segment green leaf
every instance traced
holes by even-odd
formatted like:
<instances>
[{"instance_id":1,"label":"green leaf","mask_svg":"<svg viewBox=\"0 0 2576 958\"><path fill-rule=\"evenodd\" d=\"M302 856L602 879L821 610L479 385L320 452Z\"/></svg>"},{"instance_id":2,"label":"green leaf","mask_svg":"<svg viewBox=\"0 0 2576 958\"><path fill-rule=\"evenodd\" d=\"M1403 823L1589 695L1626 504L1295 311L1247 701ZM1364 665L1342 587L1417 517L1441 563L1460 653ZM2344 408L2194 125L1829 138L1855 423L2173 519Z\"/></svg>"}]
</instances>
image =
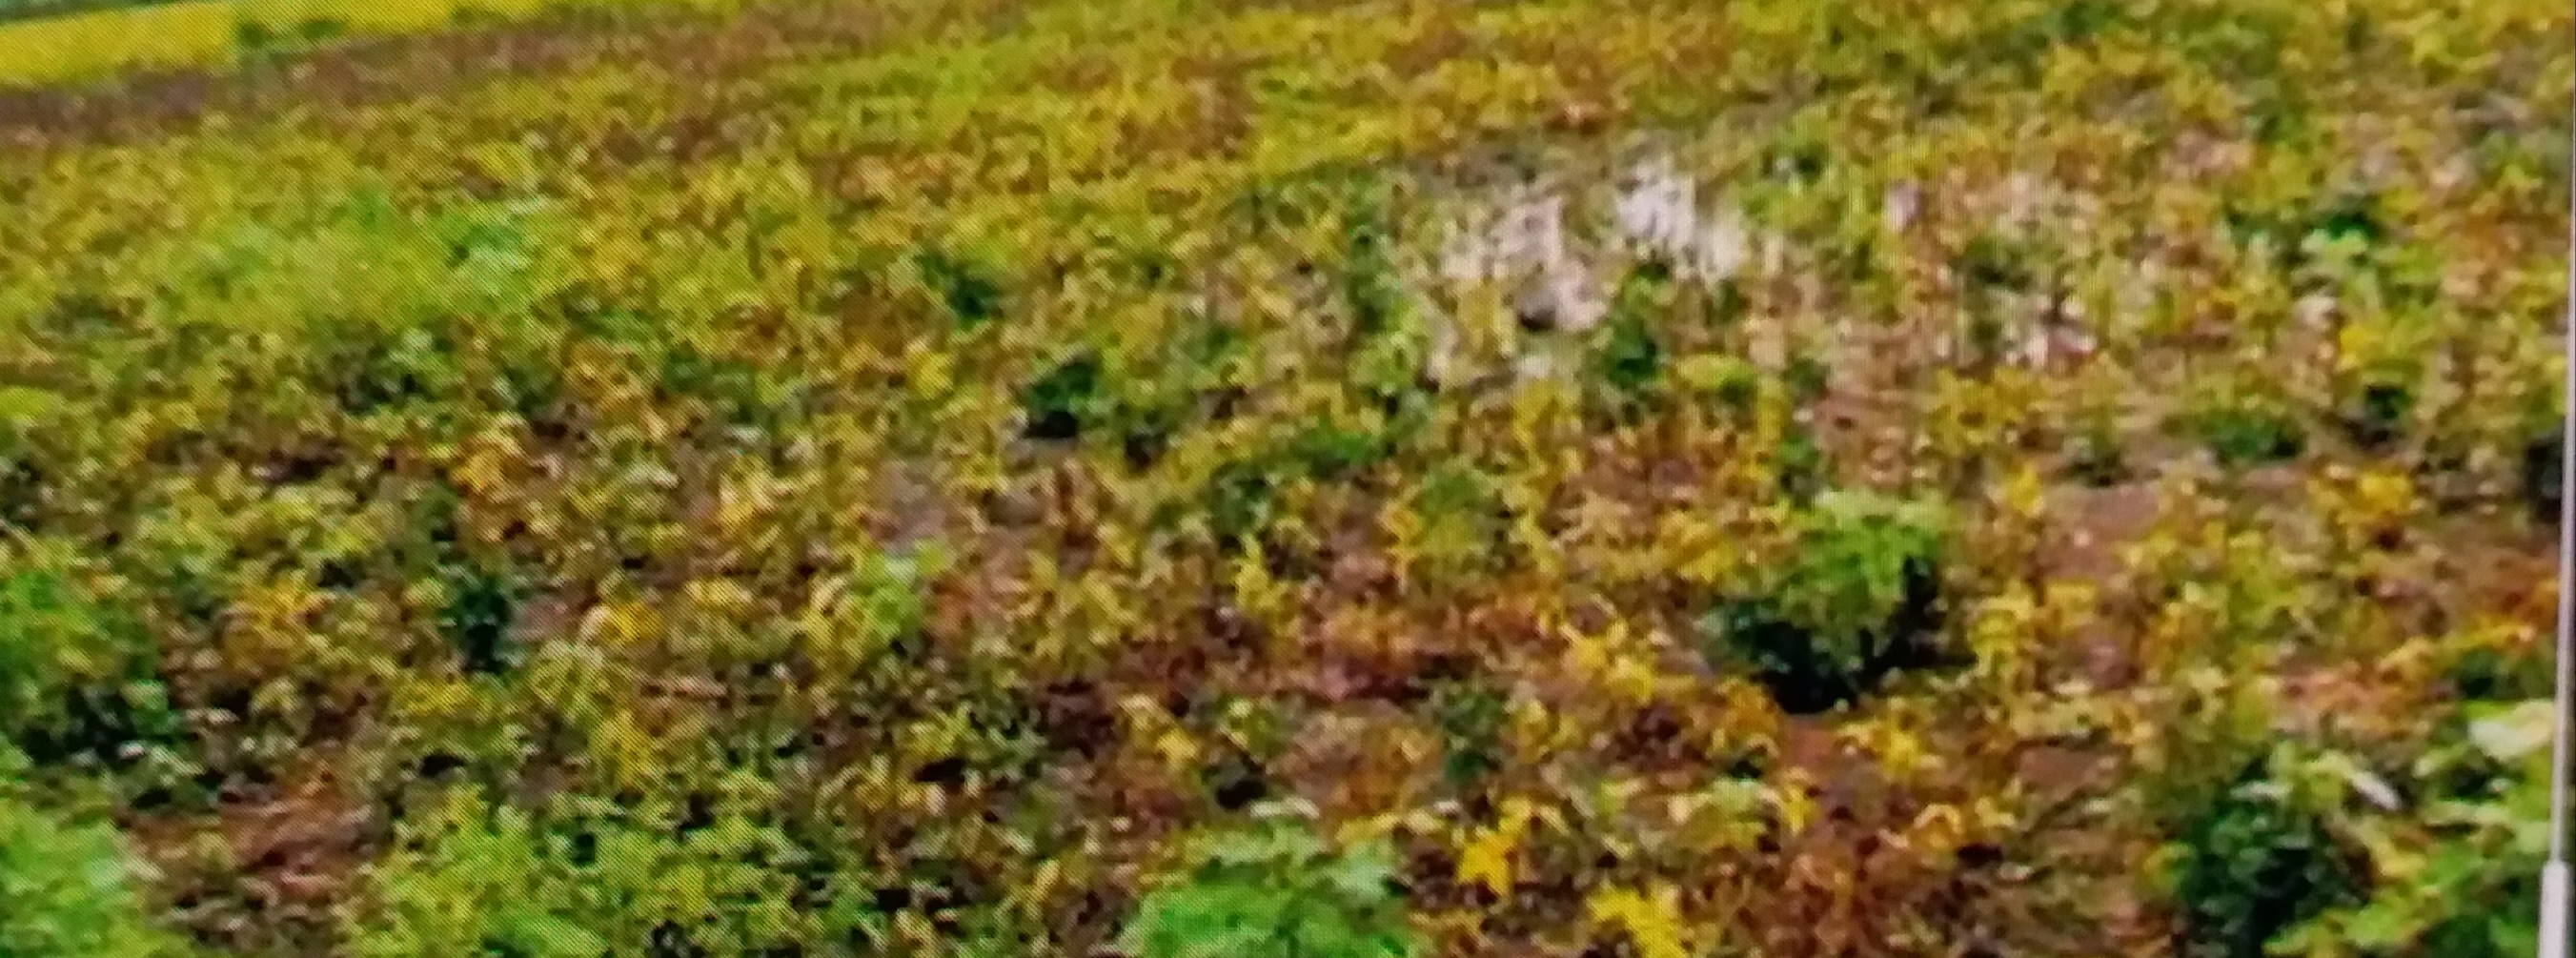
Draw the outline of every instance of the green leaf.
<instances>
[{"instance_id":1,"label":"green leaf","mask_svg":"<svg viewBox=\"0 0 2576 958\"><path fill-rule=\"evenodd\" d=\"M557 916L540 912L530 912L516 916L508 931L510 940L542 958L598 958L610 950L607 940L593 931Z\"/></svg>"},{"instance_id":2,"label":"green leaf","mask_svg":"<svg viewBox=\"0 0 2576 958\"><path fill-rule=\"evenodd\" d=\"M174 953L177 944L152 924L130 884L138 877L138 865L128 857L114 829L104 824L72 822L0 793L0 954L15 958L147 958Z\"/></svg>"},{"instance_id":3,"label":"green leaf","mask_svg":"<svg viewBox=\"0 0 2576 958\"><path fill-rule=\"evenodd\" d=\"M1346 855L1327 869L1327 874L1333 886L1343 894L1361 902L1372 902L1385 898L1388 893L1388 884L1394 873L1394 866L1386 850L1381 847L1371 847Z\"/></svg>"},{"instance_id":4,"label":"green leaf","mask_svg":"<svg viewBox=\"0 0 2576 958\"><path fill-rule=\"evenodd\" d=\"M2351 913L2343 925L2343 932L2352 944L2367 949L2394 948L2412 939L2423 927L2422 918L2406 910L2397 902L2384 899Z\"/></svg>"},{"instance_id":5,"label":"green leaf","mask_svg":"<svg viewBox=\"0 0 2576 958\"><path fill-rule=\"evenodd\" d=\"M23 429L29 429L44 426L69 407L69 400L56 392L23 386L0 386L0 427Z\"/></svg>"},{"instance_id":6,"label":"green leaf","mask_svg":"<svg viewBox=\"0 0 2576 958\"><path fill-rule=\"evenodd\" d=\"M1261 831L1221 836L1201 846L1202 862L1183 880L1162 886L1144 898L1119 939L1122 948L1142 958L1203 958L1214 955L1299 955L1314 958L1346 958L1407 953L1409 937L1399 908L1391 908L1392 854L1381 845L1330 855L1322 839L1303 828L1276 825Z\"/></svg>"},{"instance_id":7,"label":"green leaf","mask_svg":"<svg viewBox=\"0 0 2576 958\"><path fill-rule=\"evenodd\" d=\"M2515 762L2548 746L2552 735L2554 717L2552 704L2544 700L2523 702L2472 720L2468 729L2469 740L2485 754L2499 761Z\"/></svg>"}]
</instances>

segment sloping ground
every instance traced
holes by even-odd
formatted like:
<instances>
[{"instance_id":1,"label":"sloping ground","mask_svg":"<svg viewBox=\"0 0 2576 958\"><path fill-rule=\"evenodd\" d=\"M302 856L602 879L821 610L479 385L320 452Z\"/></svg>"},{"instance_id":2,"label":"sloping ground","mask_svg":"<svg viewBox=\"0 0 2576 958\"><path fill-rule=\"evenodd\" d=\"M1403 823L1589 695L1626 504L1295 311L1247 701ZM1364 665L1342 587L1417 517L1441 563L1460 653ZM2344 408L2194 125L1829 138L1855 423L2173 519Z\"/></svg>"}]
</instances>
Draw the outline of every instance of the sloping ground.
<instances>
[{"instance_id":1,"label":"sloping ground","mask_svg":"<svg viewBox=\"0 0 2576 958\"><path fill-rule=\"evenodd\" d=\"M328 51L235 75L13 94L0 113L0 661L0 718L45 816L113 819L152 870L141 909L211 953L297 955L1270 954L1229 922L1304 907L1299 954L1712 955L2027 955L2484 954L2528 939L2528 736L2487 713L2543 690L2550 564L2527 459L2554 415L2567 11L2524 0L2108 3L2023 1L952 3L765 4L730 18L582 19ZM1208 861L1199 842L1275 818L1388 863L1237 842Z\"/></svg>"},{"instance_id":2,"label":"sloping ground","mask_svg":"<svg viewBox=\"0 0 2576 958\"><path fill-rule=\"evenodd\" d=\"M0 4L0 89L18 91L50 84L116 83L147 71L203 72L302 56L356 42L477 30L508 22L548 23L581 16L669 16L675 13L729 11L739 6L731 0L448 0L394 0L362 4L319 5L301 0L32 0L28 3Z\"/></svg>"},{"instance_id":3,"label":"sloping ground","mask_svg":"<svg viewBox=\"0 0 2576 958\"><path fill-rule=\"evenodd\" d=\"M37 0L9 0L0 4L0 20L12 20L29 19L109 9L116 9L147 5L161 0Z\"/></svg>"}]
</instances>

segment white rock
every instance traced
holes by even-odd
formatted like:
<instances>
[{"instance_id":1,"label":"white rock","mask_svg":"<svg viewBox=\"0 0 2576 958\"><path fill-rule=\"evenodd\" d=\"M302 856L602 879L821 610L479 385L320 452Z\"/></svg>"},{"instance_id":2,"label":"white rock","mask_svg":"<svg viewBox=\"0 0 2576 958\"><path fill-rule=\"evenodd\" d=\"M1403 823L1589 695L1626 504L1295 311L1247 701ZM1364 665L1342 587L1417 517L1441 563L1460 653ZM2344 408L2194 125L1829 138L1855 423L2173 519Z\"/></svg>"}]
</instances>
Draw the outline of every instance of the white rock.
<instances>
[{"instance_id":1,"label":"white rock","mask_svg":"<svg viewBox=\"0 0 2576 958\"><path fill-rule=\"evenodd\" d=\"M1921 199L1919 187L1909 181L1893 185L1883 194L1882 207L1882 225L1890 232L1903 232L1912 224L1919 213Z\"/></svg>"}]
</instances>

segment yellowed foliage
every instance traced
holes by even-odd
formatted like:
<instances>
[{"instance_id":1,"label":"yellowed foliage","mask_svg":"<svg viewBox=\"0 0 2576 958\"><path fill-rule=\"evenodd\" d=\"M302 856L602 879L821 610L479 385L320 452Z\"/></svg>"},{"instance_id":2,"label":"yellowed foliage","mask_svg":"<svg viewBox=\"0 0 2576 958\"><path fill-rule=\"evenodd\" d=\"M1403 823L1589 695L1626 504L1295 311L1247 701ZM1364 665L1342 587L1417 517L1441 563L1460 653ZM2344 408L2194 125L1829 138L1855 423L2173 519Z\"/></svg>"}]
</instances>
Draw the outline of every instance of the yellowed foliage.
<instances>
[{"instance_id":1,"label":"yellowed foliage","mask_svg":"<svg viewBox=\"0 0 2576 958\"><path fill-rule=\"evenodd\" d=\"M1526 835L1535 815L1531 801L1517 796L1503 800L1501 820L1492 827L1480 830L1461 850L1455 876L1461 884L1478 883L1496 896L1507 896L1514 884L1512 855Z\"/></svg>"},{"instance_id":2,"label":"yellowed foliage","mask_svg":"<svg viewBox=\"0 0 2576 958\"><path fill-rule=\"evenodd\" d=\"M238 26L246 21L283 29L312 18L331 18L355 32L375 34L406 33L442 27L469 11L515 18L536 15L550 8L664 3L671 0L387 0L320 6L306 0L198 0L194 2L93 12L0 25L0 86L37 84L89 78L121 70L185 67L218 64L233 52ZM713 0L677 0L683 3L708 6Z\"/></svg>"},{"instance_id":3,"label":"yellowed foliage","mask_svg":"<svg viewBox=\"0 0 2576 958\"><path fill-rule=\"evenodd\" d=\"M1595 891L1586 901L1586 914L1595 925L1613 929L1625 934L1643 958L1688 958L1692 953L1686 944L1687 934L1678 904L1679 890L1670 884L1658 884L1644 890L1610 887Z\"/></svg>"}]
</instances>

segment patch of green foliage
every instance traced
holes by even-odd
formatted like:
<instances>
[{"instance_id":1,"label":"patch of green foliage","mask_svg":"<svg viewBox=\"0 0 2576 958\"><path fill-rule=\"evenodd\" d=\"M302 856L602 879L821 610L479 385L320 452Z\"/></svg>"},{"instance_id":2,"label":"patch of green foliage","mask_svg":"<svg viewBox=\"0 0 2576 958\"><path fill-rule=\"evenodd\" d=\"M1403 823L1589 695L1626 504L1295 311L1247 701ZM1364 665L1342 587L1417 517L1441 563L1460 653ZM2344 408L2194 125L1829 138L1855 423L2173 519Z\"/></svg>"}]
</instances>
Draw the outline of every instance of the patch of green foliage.
<instances>
[{"instance_id":1,"label":"patch of green foliage","mask_svg":"<svg viewBox=\"0 0 2576 958\"><path fill-rule=\"evenodd\" d=\"M1504 509L1495 479L1471 466L1452 462L1433 467L1413 488L1411 505L1422 524L1415 543L1415 558L1436 575L1465 575L1491 568L1504 532Z\"/></svg>"},{"instance_id":2,"label":"patch of green foliage","mask_svg":"<svg viewBox=\"0 0 2576 958\"><path fill-rule=\"evenodd\" d=\"M792 903L817 897L804 880L815 858L773 824L724 799L702 810L655 804L639 807L586 799L564 800L553 813L542 817L459 790L406 825L397 846L371 875L367 894L346 925L350 953L368 958L444 958L457 955L514 955L526 958L593 958L605 954L685 953L736 958L848 940L864 924L870 897L826 877L821 904L801 911ZM759 791L757 784L737 775L729 799Z\"/></svg>"},{"instance_id":3,"label":"patch of green foliage","mask_svg":"<svg viewBox=\"0 0 2576 958\"><path fill-rule=\"evenodd\" d=\"M0 553L0 739L11 740L39 761L87 760L119 765L131 760L145 746L175 740L179 720L155 676L151 652L135 625L86 593L61 555L36 548Z\"/></svg>"},{"instance_id":4,"label":"patch of green foliage","mask_svg":"<svg viewBox=\"0 0 2576 958\"><path fill-rule=\"evenodd\" d=\"M1005 306L1004 289L989 268L975 260L956 257L942 251L928 250L917 255L912 261L920 277L950 314L958 329L971 330L999 318Z\"/></svg>"},{"instance_id":5,"label":"patch of green foliage","mask_svg":"<svg viewBox=\"0 0 2576 958\"><path fill-rule=\"evenodd\" d=\"M2178 951L2189 958L2263 958L2277 939L2329 910L2357 904L2366 890L2367 872L2362 859L2332 827L2345 781L2356 772L2341 755L2317 755L2295 745L2282 745L2245 767L2235 780L2179 822L2164 877L2183 914Z\"/></svg>"},{"instance_id":6,"label":"patch of green foliage","mask_svg":"<svg viewBox=\"0 0 2576 958\"><path fill-rule=\"evenodd\" d=\"M2415 406L2415 393L2408 385L2392 382L2374 382L2360 386L2348 402L2344 417L2347 428L2356 441L2367 447L2381 446L2400 436Z\"/></svg>"},{"instance_id":7,"label":"patch of green foliage","mask_svg":"<svg viewBox=\"0 0 2576 958\"><path fill-rule=\"evenodd\" d=\"M2366 448L2378 448L2403 436L2417 408L2429 356L2435 351L2437 329L2423 317L2410 313L2358 317L2348 322L2338 336L2338 415L2350 437Z\"/></svg>"},{"instance_id":8,"label":"patch of green foliage","mask_svg":"<svg viewBox=\"0 0 2576 958\"><path fill-rule=\"evenodd\" d=\"M1502 692L1483 684L1464 682L1444 682L1432 690L1429 708L1446 744L1442 764L1443 777L1453 786L1468 787L1499 767L1504 751L1502 734L1508 715L1509 701Z\"/></svg>"},{"instance_id":9,"label":"patch of green foliage","mask_svg":"<svg viewBox=\"0 0 2576 958\"><path fill-rule=\"evenodd\" d=\"M2131 468L2116 427L2106 419L2094 418L2076 431L2068 441L2067 466L2070 473L2076 480L2090 487L2101 488L2115 484L2129 477Z\"/></svg>"},{"instance_id":10,"label":"patch of green foliage","mask_svg":"<svg viewBox=\"0 0 2576 958\"><path fill-rule=\"evenodd\" d=\"M1671 268L1658 260L1649 260L1631 271L1616 290L1591 360L1595 377L1607 389L1614 404L1630 409L1660 381L1665 363L1664 351L1653 330L1654 317L1671 313Z\"/></svg>"},{"instance_id":11,"label":"patch of green foliage","mask_svg":"<svg viewBox=\"0 0 2576 958\"><path fill-rule=\"evenodd\" d=\"M2416 789L2424 804L2418 822L2379 822L2391 839L2380 844L2388 860L2374 863L2393 878L2372 889L2368 897L2322 914L2283 941L2281 950L2312 955L2438 955L2444 958L2500 958L2533 953L2538 945L2539 873L2547 847L2548 807L2547 750L2552 704L2545 700L2471 703L2415 766Z\"/></svg>"},{"instance_id":12,"label":"patch of green foliage","mask_svg":"<svg viewBox=\"0 0 2576 958\"><path fill-rule=\"evenodd\" d=\"M299 52L310 50L347 32L347 24L342 20L325 16L304 17L291 25L280 27L256 19L246 18L235 22L235 49L237 57L245 65L269 63Z\"/></svg>"},{"instance_id":13,"label":"patch of green foliage","mask_svg":"<svg viewBox=\"0 0 2576 958\"><path fill-rule=\"evenodd\" d=\"M139 869L110 825L69 820L31 803L18 779L26 772L24 757L0 743L0 954L15 958L157 958L185 954L176 938L155 926L136 888Z\"/></svg>"},{"instance_id":14,"label":"patch of green foliage","mask_svg":"<svg viewBox=\"0 0 2576 958\"><path fill-rule=\"evenodd\" d=\"M1766 569L1759 589L1721 603L1700 622L1711 658L1748 664L1785 708L1794 712L1818 711L1857 697L1894 670L1926 660L1925 633L1935 625L1945 520L1934 505L1855 490L1825 492L1798 518L1792 555Z\"/></svg>"},{"instance_id":15,"label":"patch of green foliage","mask_svg":"<svg viewBox=\"0 0 2576 958\"><path fill-rule=\"evenodd\" d=\"M1334 849L1302 827L1274 820L1253 831L1219 836L1205 843L1189 871L1147 894L1119 940L1121 950L1138 958L1204 958L1217 955L1276 956L1283 958L1406 958L1419 952L1392 885L1393 865L1385 849Z\"/></svg>"},{"instance_id":16,"label":"patch of green foliage","mask_svg":"<svg viewBox=\"0 0 2576 958\"><path fill-rule=\"evenodd\" d=\"M1068 358L1034 380L1023 390L1022 403L1025 413L1024 433L1032 439L1067 440L1079 438L1087 423L1094 423L1107 412L1101 361L1097 357L1086 353Z\"/></svg>"},{"instance_id":17,"label":"patch of green foliage","mask_svg":"<svg viewBox=\"0 0 2576 958\"><path fill-rule=\"evenodd\" d=\"M2185 425L2209 450L2221 465L2231 468L2243 468L2294 459L2304 452L2308 443L2304 427L2287 405L2272 398L2249 395L2207 399L2185 416Z\"/></svg>"}]
</instances>

